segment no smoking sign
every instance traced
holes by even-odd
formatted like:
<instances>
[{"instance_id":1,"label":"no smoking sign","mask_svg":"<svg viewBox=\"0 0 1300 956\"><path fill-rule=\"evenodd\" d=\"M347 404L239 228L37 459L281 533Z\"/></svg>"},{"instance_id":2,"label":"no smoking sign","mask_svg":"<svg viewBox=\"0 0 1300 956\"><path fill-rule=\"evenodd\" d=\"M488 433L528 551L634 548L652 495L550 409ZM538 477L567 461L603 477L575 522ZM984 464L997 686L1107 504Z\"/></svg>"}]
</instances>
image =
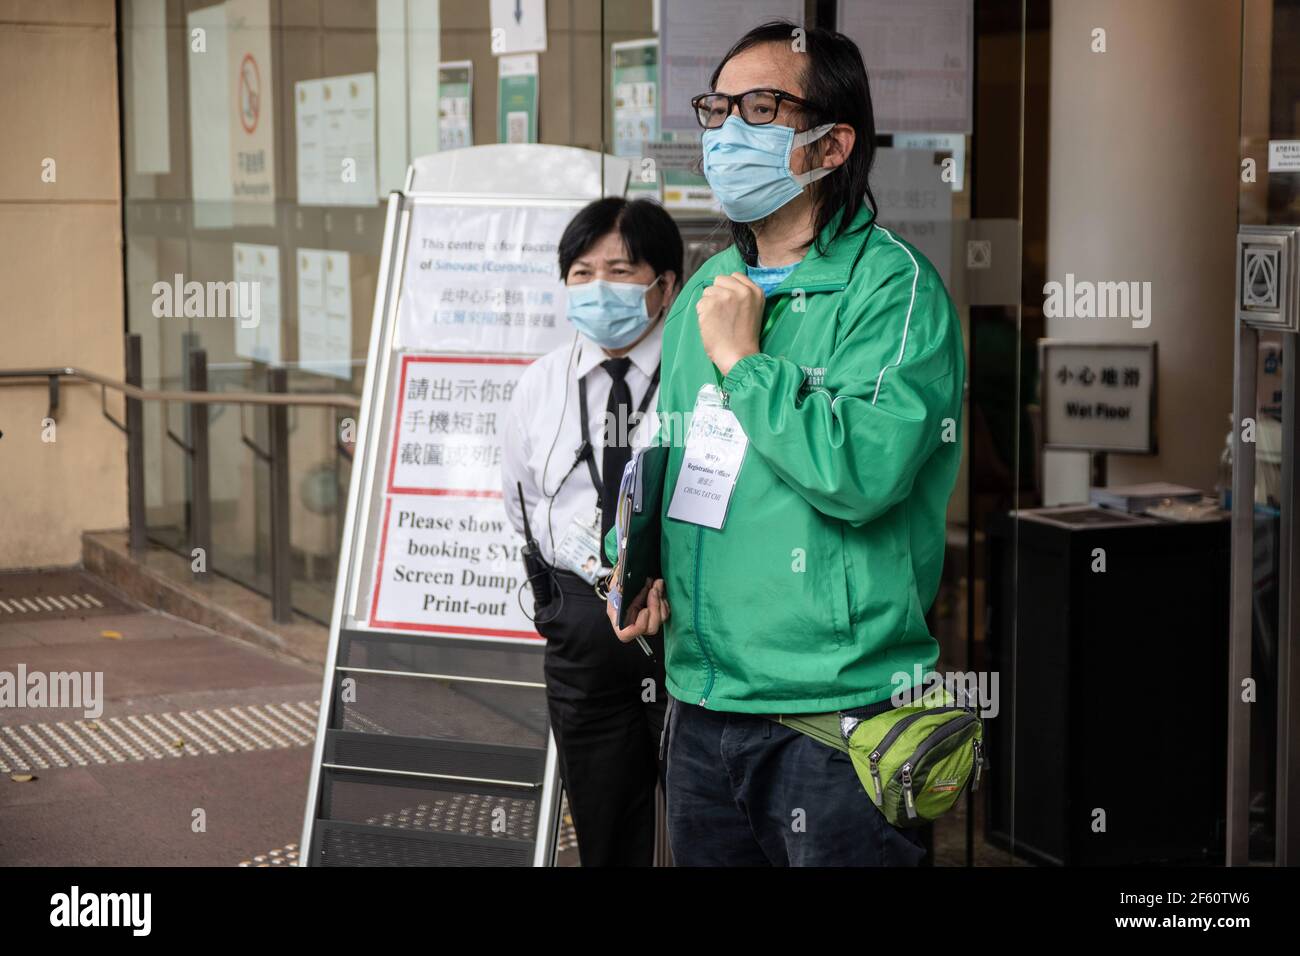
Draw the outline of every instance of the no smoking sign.
<instances>
[{"instance_id":1,"label":"no smoking sign","mask_svg":"<svg viewBox=\"0 0 1300 956\"><path fill-rule=\"evenodd\" d=\"M257 128L260 115L261 87L260 70L252 54L246 54L241 63L239 75L240 122L246 133L253 134Z\"/></svg>"}]
</instances>

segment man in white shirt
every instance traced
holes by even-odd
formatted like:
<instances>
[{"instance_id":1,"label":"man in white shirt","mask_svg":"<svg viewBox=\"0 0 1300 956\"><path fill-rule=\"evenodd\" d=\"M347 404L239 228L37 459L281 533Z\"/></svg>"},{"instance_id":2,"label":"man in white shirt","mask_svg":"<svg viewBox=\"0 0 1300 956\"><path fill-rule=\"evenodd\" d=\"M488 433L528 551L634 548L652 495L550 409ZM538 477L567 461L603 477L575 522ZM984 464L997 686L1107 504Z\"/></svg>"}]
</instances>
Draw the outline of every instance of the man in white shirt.
<instances>
[{"instance_id":1,"label":"man in white shirt","mask_svg":"<svg viewBox=\"0 0 1300 956\"><path fill-rule=\"evenodd\" d=\"M542 357L526 370L514 392L504 443L502 478L507 513L518 532L531 532L542 564L528 570L534 595L535 626L547 640L545 668L550 716L583 866L650 865L653 855L655 782L662 777L658 751L666 699L661 635L649 639L650 656L637 644L620 644L610 633L604 602L594 589L611 571L601 544L613 520L619 482L633 451L649 442L658 384L663 320L682 281L683 244L675 223L660 204L608 196L581 209L566 229L559 246L560 271L568 291L567 317L577 330L572 342Z\"/></svg>"}]
</instances>

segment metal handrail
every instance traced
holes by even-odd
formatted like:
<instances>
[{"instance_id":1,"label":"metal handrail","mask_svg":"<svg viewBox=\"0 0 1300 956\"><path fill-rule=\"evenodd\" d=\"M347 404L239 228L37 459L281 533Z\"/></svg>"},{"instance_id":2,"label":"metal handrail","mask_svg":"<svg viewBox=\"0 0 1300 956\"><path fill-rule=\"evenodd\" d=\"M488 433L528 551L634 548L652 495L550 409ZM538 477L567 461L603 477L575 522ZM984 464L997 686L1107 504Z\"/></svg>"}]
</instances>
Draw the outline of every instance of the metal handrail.
<instances>
[{"instance_id":1,"label":"metal handrail","mask_svg":"<svg viewBox=\"0 0 1300 956\"><path fill-rule=\"evenodd\" d=\"M48 389L48 418L58 417L61 383L99 385L102 415L127 438L129 548L139 554L147 547L144 484L144 401L188 405L188 441L167 430L166 435L179 446L189 461L189 516L191 556L203 556L193 567L195 580L208 580L207 556L212 546L210 487L209 416L204 406L229 404L267 407L269 444L265 450L244 435L241 411L241 441L270 469L271 555L272 614L277 623L292 621L289 510L289 407L298 406L359 411L359 397L332 393L289 393L287 369L268 368L268 392L207 392L208 370L205 350L195 348L188 351L188 390L149 389L142 386L142 340L140 334L128 334L125 339L125 381L74 366L0 370L0 386L45 385ZM122 394L125 414L122 422L109 413L106 393L111 389ZM336 437L336 447L347 459L353 457L345 444Z\"/></svg>"},{"instance_id":2,"label":"metal handrail","mask_svg":"<svg viewBox=\"0 0 1300 956\"><path fill-rule=\"evenodd\" d=\"M145 401L178 402L201 404L279 405L360 409L360 399L354 396L329 393L305 393L205 392L182 390L169 391L144 388L88 370L69 366L41 369L0 369L0 385L31 385L48 383L51 378L75 378L120 392L127 398Z\"/></svg>"}]
</instances>

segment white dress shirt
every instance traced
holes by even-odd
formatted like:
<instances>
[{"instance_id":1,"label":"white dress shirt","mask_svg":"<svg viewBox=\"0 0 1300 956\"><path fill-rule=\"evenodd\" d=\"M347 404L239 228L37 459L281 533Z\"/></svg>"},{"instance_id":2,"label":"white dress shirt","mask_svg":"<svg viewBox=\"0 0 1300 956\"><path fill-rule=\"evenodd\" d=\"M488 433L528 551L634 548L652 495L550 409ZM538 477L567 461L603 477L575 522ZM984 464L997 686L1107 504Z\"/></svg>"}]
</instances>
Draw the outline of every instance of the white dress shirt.
<instances>
[{"instance_id":1,"label":"white dress shirt","mask_svg":"<svg viewBox=\"0 0 1300 956\"><path fill-rule=\"evenodd\" d=\"M516 483L522 483L530 527L545 561L554 564L556 548L574 518L590 525L600 500L585 462L573 467L581 440L578 381L586 379L589 434L598 475L601 469L606 407L612 380L600 364L609 358L602 349L575 332L575 340L541 357L525 370L514 391L505 432L502 471L504 502L511 523L521 535L524 527ZM650 334L625 356L632 360L625 377L632 396L632 414L640 406L660 361L664 319L659 319ZM647 445L653 432L653 418L658 394L654 394L646 406L646 414L632 433L629 443L634 450Z\"/></svg>"}]
</instances>

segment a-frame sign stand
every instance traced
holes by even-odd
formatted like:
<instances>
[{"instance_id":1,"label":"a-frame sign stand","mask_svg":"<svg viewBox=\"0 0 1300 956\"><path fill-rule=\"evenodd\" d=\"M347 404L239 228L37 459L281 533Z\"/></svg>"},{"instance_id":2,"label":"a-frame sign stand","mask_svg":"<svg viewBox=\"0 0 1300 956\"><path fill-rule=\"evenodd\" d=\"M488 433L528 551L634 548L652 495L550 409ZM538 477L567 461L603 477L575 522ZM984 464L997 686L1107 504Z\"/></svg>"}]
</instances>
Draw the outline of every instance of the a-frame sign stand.
<instances>
[{"instance_id":1,"label":"a-frame sign stand","mask_svg":"<svg viewBox=\"0 0 1300 956\"><path fill-rule=\"evenodd\" d=\"M498 426L514 380L534 357L569 339L554 251L565 224L586 202L625 192L629 162L575 148L529 144L474 147L422 157L411 165L404 189L389 196L368 354L300 851L302 865L554 865L561 798L556 748L548 725L543 667L544 644L522 615L531 605L514 532L505 522L500 490Z\"/></svg>"}]
</instances>

